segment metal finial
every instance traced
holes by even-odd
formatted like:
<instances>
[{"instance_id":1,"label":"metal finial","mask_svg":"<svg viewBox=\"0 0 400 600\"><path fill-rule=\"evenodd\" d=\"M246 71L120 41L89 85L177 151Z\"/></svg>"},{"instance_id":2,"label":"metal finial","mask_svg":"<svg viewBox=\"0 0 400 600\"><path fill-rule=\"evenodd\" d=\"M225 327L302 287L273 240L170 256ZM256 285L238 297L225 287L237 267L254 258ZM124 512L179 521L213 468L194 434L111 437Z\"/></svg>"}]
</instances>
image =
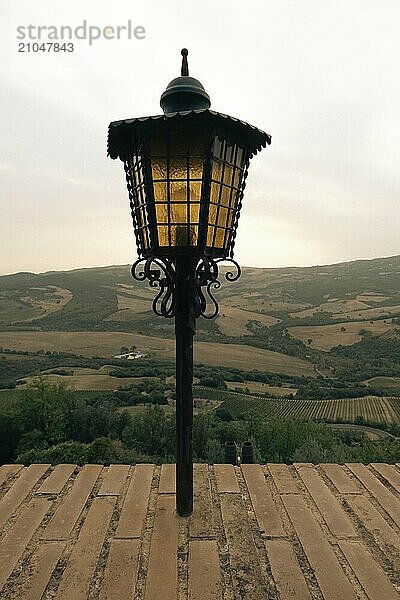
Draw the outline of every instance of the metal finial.
<instances>
[{"instance_id":1,"label":"metal finial","mask_svg":"<svg viewBox=\"0 0 400 600\"><path fill-rule=\"evenodd\" d=\"M188 76L189 74L188 63L187 58L188 54L188 50L185 48L184 47L181 51L182 59L181 76Z\"/></svg>"}]
</instances>

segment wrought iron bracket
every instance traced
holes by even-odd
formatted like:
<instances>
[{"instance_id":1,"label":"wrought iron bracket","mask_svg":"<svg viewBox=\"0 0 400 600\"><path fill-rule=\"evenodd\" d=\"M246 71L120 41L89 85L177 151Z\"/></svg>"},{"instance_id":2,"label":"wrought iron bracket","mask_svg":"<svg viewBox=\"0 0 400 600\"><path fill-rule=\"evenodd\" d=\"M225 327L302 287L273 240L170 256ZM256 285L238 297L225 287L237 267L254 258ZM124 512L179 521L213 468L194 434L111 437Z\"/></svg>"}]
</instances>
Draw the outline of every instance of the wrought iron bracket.
<instances>
[{"instance_id":1,"label":"wrought iron bracket","mask_svg":"<svg viewBox=\"0 0 400 600\"><path fill-rule=\"evenodd\" d=\"M194 262L191 271L189 306L191 317L196 318L202 316L208 320L218 316L219 306L212 292L221 287L219 263L230 263L228 270L224 274L226 280L230 282L236 281L241 276L241 269L238 263L231 258L222 258L214 259L204 255ZM176 271L174 259L154 257L152 256L146 259L139 259L133 264L131 269L132 277L138 281L148 280L149 286L158 290L152 304L152 309L156 315L171 318L175 317L176 311Z\"/></svg>"}]
</instances>

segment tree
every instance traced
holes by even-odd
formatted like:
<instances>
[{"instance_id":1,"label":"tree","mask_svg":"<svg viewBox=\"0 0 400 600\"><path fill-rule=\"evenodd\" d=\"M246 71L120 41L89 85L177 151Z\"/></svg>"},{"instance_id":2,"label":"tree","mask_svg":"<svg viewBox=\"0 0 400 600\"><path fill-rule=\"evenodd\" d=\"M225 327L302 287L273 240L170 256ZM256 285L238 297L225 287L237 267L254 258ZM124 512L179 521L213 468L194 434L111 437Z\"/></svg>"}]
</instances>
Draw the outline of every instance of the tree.
<instances>
[{"instance_id":1,"label":"tree","mask_svg":"<svg viewBox=\"0 0 400 600\"><path fill-rule=\"evenodd\" d=\"M106 437L99 437L94 439L92 443L88 446L86 450L86 454L85 458L87 463L102 464L109 464L117 460L117 455L112 443L111 439Z\"/></svg>"},{"instance_id":2,"label":"tree","mask_svg":"<svg viewBox=\"0 0 400 600\"><path fill-rule=\"evenodd\" d=\"M150 401L153 404L163 405L168 404L168 402L163 392L160 391L156 389L155 389L151 391L149 395Z\"/></svg>"},{"instance_id":3,"label":"tree","mask_svg":"<svg viewBox=\"0 0 400 600\"><path fill-rule=\"evenodd\" d=\"M12 462L14 456L14 452L17 445L20 434L20 431L13 415L5 414L0 414L0 464Z\"/></svg>"},{"instance_id":4,"label":"tree","mask_svg":"<svg viewBox=\"0 0 400 600\"><path fill-rule=\"evenodd\" d=\"M328 453L325 448L324 450L321 445L318 441L314 440L307 440L303 445L296 449L293 455L293 462L304 462L317 464L320 463L327 462Z\"/></svg>"},{"instance_id":5,"label":"tree","mask_svg":"<svg viewBox=\"0 0 400 600\"><path fill-rule=\"evenodd\" d=\"M209 438L213 437L212 416L208 413L203 414L199 414L194 416L193 428L193 451L195 457L202 460L206 459L206 451L207 445Z\"/></svg>"},{"instance_id":6,"label":"tree","mask_svg":"<svg viewBox=\"0 0 400 600\"><path fill-rule=\"evenodd\" d=\"M208 376L200 378L199 384L202 385L209 387L218 388L225 388L226 390L226 384L224 380L221 376L215 375L217 376Z\"/></svg>"},{"instance_id":7,"label":"tree","mask_svg":"<svg viewBox=\"0 0 400 600\"><path fill-rule=\"evenodd\" d=\"M44 377L40 376L34 380L33 384L28 387L24 391L24 395L19 405L18 416L19 422L23 431L29 431L36 430L43 433L46 440L51 444L57 443L65 439L66 431L65 411L68 410L70 393L67 385L64 381L53 384Z\"/></svg>"},{"instance_id":8,"label":"tree","mask_svg":"<svg viewBox=\"0 0 400 600\"><path fill-rule=\"evenodd\" d=\"M205 451L205 457L209 465L210 464L215 464L222 463L224 459L224 452L222 447L219 441L214 438L207 440Z\"/></svg>"},{"instance_id":9,"label":"tree","mask_svg":"<svg viewBox=\"0 0 400 600\"><path fill-rule=\"evenodd\" d=\"M234 420L232 415L228 409L222 407L218 407L215 411L216 416L221 420L224 421L230 421Z\"/></svg>"},{"instance_id":10,"label":"tree","mask_svg":"<svg viewBox=\"0 0 400 600\"><path fill-rule=\"evenodd\" d=\"M174 451L175 429L172 421L158 405L148 406L145 412L132 418L130 424L123 430L123 440L128 448L135 449L145 454L153 455L157 455L161 460L172 455Z\"/></svg>"}]
</instances>

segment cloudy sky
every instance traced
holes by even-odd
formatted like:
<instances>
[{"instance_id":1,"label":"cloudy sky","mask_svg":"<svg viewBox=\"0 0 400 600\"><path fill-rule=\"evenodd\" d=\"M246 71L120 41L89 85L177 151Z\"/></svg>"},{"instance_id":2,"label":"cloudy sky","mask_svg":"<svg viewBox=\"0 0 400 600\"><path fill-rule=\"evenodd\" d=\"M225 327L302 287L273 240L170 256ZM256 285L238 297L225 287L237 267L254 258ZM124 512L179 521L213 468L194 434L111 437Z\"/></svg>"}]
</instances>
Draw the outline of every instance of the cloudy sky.
<instances>
[{"instance_id":1,"label":"cloudy sky","mask_svg":"<svg viewBox=\"0 0 400 600\"><path fill-rule=\"evenodd\" d=\"M159 97L169 81L180 73L180 48L188 47L190 74L199 79L211 96L212 108L246 120L272 134L272 144L252 161L237 240L236 258L246 266L277 266L318 264L400 254L400 91L399 68L400 44L400 2L396 0L205 0L198 2L171 0L128 1L20 0L1 3L0 144L1 217L0 224L0 273L61 269L134 262L136 255L121 162L106 158L106 132L109 121L160 113ZM146 29L145 39L100 39L89 45L87 40L74 40L75 52L18 52L17 28L30 25L78 27L85 19L88 26L124 26L128 22Z\"/></svg>"}]
</instances>

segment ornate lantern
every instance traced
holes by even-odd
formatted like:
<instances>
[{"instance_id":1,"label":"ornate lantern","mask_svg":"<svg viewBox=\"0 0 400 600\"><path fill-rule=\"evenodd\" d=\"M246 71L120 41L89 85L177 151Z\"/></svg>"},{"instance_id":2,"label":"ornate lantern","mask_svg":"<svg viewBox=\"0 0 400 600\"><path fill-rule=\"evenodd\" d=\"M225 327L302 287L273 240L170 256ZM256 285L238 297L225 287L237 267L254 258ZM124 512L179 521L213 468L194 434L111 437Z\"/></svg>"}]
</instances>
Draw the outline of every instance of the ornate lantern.
<instances>
[{"instance_id":1,"label":"ornate lantern","mask_svg":"<svg viewBox=\"0 0 400 600\"><path fill-rule=\"evenodd\" d=\"M229 260L236 270L225 275L232 282L240 276L240 267L232 258L250 158L272 141L268 134L240 120L210 110L210 99L201 83L188 75L187 50L183 48L181 76L171 81L162 95L160 102L164 115L136 118L114 122L109 125L108 154L112 159L120 158L124 165L139 260L132 266L132 276L139 280L148 279L151 286L160 288L152 306L156 314L175 318L177 346L177 503L179 514L191 514L190 486L191 442L193 335L195 331L195 319L201 315L212 319L218 312L218 306L211 293L211 286L218 287L218 262ZM207 306L206 295L210 297L213 307L211 314L206 313Z\"/></svg>"}]
</instances>

